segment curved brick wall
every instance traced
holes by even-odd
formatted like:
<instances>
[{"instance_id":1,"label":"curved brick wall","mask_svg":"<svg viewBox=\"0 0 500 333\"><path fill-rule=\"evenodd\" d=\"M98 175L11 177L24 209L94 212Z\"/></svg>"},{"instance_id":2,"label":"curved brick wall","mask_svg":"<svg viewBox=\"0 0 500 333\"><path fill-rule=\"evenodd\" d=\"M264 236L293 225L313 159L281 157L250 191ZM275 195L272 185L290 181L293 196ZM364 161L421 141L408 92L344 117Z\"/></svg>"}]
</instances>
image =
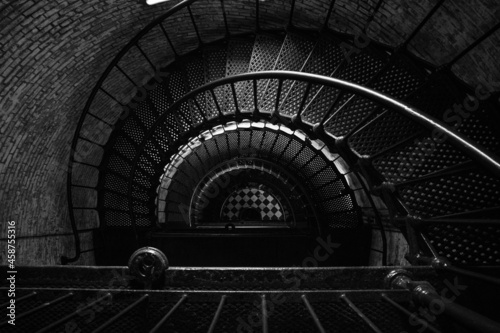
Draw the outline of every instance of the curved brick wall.
<instances>
[{"instance_id":1,"label":"curved brick wall","mask_svg":"<svg viewBox=\"0 0 500 333\"><path fill-rule=\"evenodd\" d=\"M116 53L144 26L179 1L174 1L151 7L138 0L95 0L83 1L71 0L63 2L22 0L13 2L2 1L0 6L0 113L0 221L2 225L0 237L5 238L5 220L17 220L17 236L39 235L70 232L66 193L66 169L71 141L81 112L93 86ZM472 1L449 1L427 25L411 45L414 52L425 59L438 64L448 61L453 53L462 49L499 20L500 12L496 0ZM416 2L386 0L367 31L373 39L397 46L419 22L437 0L428 0ZM497 33L454 67L458 75L474 85L481 81L500 80L499 53L500 34ZM72 255L72 236L60 236L18 240L18 264L56 264L61 254ZM340 31L353 33L363 27L376 2L372 0L353 1L338 0L328 26ZM224 33L219 1L211 0L193 5L193 14L196 19L204 17L199 23L202 40L208 41L223 37ZM328 7L328 1L314 0L298 0L294 17L300 27L319 28ZM197 47L195 35L185 10L181 16L165 24L180 54ZM234 5L227 3L230 31L242 32L254 29L254 0L239 0ZM261 28L280 27L288 21L289 1L261 1ZM156 30L147 35L150 43L141 45L155 63L164 63L174 58L160 32ZM148 66L137 50L121 63L137 81L141 81ZM97 99L94 106L101 112L107 109L106 119L113 124L120 115L108 101ZM116 79L110 79L105 85L111 91L122 91L128 83L115 72ZM95 145L88 157L97 165L103 152ZM96 193L81 192L81 196L92 204ZM90 237L85 233L82 246L84 250L92 247ZM80 228L95 226L95 219L82 218L89 223L79 224ZM91 263L91 254L84 254L79 263ZM127 100L134 93L130 86L129 92L122 96ZM90 121L87 125L91 136L95 125ZM0 258L4 263L4 250Z\"/></svg>"},{"instance_id":2,"label":"curved brick wall","mask_svg":"<svg viewBox=\"0 0 500 333\"><path fill-rule=\"evenodd\" d=\"M168 8L171 4L154 7L145 6L139 1L83 1L71 0L66 2L44 1L2 1L0 12L0 107L1 113L0 136L0 208L1 238L5 237L7 220L17 220L17 237L70 232L66 193L66 168L71 142L79 116L93 86L110 60L125 43L158 13ZM60 236L18 240L17 264L58 264L60 254L73 255L72 236ZM82 249L92 248L88 234L84 234ZM89 263L92 255L84 254L80 263ZM0 255L3 263L5 251L1 250ZM2 240L2 250L5 244Z\"/></svg>"},{"instance_id":3,"label":"curved brick wall","mask_svg":"<svg viewBox=\"0 0 500 333\"><path fill-rule=\"evenodd\" d=\"M452 60L455 55L464 49L500 21L500 4L494 0L458 0L454 1L446 1L438 10L409 45L409 49L415 54L433 64L442 65ZM402 42L438 1L432 0L413 2L403 1L387 0L381 8L369 30L370 37L392 45L394 41ZM482 83L496 84L496 90L500 90L500 65L495 59L500 59L500 30L476 47L473 51L460 60L453 69L458 76L473 86Z\"/></svg>"}]
</instances>

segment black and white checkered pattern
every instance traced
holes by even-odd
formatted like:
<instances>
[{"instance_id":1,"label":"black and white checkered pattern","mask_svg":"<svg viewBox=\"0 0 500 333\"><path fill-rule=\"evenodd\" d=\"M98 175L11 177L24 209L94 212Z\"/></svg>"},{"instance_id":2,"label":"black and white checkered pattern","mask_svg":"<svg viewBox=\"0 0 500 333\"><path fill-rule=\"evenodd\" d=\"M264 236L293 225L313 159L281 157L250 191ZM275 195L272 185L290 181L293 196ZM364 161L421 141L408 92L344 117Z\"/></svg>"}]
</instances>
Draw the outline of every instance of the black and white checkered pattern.
<instances>
[{"instance_id":1,"label":"black and white checkered pattern","mask_svg":"<svg viewBox=\"0 0 500 333\"><path fill-rule=\"evenodd\" d=\"M282 207L276 198L269 193L257 188L245 188L233 192L225 201L222 211L222 218L225 220L238 220L242 209L247 208L256 208L260 213L262 221L284 221L285 216L284 216Z\"/></svg>"}]
</instances>

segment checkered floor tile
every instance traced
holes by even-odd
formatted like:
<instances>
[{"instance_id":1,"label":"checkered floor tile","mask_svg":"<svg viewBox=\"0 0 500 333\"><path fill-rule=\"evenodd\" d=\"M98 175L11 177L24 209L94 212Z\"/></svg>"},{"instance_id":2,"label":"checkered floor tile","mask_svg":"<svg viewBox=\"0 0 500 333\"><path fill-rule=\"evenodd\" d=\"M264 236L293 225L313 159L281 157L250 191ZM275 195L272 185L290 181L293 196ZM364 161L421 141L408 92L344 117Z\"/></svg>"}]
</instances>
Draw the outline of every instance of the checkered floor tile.
<instances>
[{"instance_id":1,"label":"checkered floor tile","mask_svg":"<svg viewBox=\"0 0 500 333\"><path fill-rule=\"evenodd\" d=\"M246 188L233 192L226 200L222 212L222 218L225 220L238 220L241 213L244 208L252 208L257 209L260 213L262 221L283 221L285 217L283 213L283 210L279 203L273 195L257 188Z\"/></svg>"}]
</instances>

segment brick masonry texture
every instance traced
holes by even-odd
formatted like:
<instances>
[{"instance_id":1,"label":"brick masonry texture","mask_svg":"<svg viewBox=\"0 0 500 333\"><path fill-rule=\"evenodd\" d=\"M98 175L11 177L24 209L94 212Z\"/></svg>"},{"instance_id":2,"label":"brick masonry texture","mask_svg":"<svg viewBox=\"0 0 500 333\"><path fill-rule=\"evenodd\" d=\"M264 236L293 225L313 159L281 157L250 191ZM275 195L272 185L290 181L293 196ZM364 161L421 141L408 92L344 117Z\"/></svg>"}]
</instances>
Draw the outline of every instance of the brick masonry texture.
<instances>
[{"instance_id":1,"label":"brick masonry texture","mask_svg":"<svg viewBox=\"0 0 500 333\"><path fill-rule=\"evenodd\" d=\"M18 224L17 235L23 236L70 232L66 187L66 167L69 157L71 142L81 113L92 89L106 67L127 42L146 25L179 1L174 1L152 7L139 0L2 1L0 5L0 212L0 239L6 235L5 221L16 220ZM443 64L500 20L500 7L496 0L448 1L409 45L412 52L434 64ZM386 0L367 29L370 38L396 47L405 39L437 1L433 0L413 1ZM499 57L500 32L498 32L461 60L453 69L456 74L471 85L500 79ZM57 264L61 254L73 255L72 235L19 240L18 264ZM356 33L364 27L376 4L375 0L338 0L327 26L341 32ZM191 7L203 42L209 42L225 36L220 0L200 1ZM186 9L176 17L165 21L164 26L177 50L181 54L197 48L199 44ZM229 1L225 0L230 32L251 31L255 26L255 0ZM298 0L293 17L297 26L318 29L325 19L329 0ZM154 28L139 45L156 66L162 66L175 58L160 29ZM261 1L261 28L279 28L288 22L291 0ZM154 71L136 48L119 62L134 82L141 82ZM114 71L102 86L125 103L136 93L132 85L119 71ZM91 107L92 111L111 124L117 122L121 109L100 91ZM85 136L104 144L111 128L88 116L84 124ZM103 153L100 147L80 139L77 151L87 151L82 161L98 166ZM91 191L75 193L75 202L91 207L95 204L96 193ZM98 222L93 212L77 215L79 228L95 227ZM92 167L82 167L77 180L88 183L96 180ZM87 252L77 264L92 264L92 255ZM92 247L91 238L85 233L82 246L84 250ZM4 262L4 250L0 258Z\"/></svg>"},{"instance_id":2,"label":"brick masonry texture","mask_svg":"<svg viewBox=\"0 0 500 333\"><path fill-rule=\"evenodd\" d=\"M79 116L92 88L112 58L140 29L173 4L150 7L139 1L80 1L2 1L0 7L0 110L1 114L0 133L0 203L1 238L6 237L6 220L15 220L17 224L17 236L23 236L71 232L69 220L66 190L66 170L71 142ZM72 236L19 239L17 264L57 264L61 255L73 255ZM84 234L82 249L92 248L91 238ZM78 264L92 263L91 254L84 254ZM3 263L5 250L0 255Z\"/></svg>"}]
</instances>

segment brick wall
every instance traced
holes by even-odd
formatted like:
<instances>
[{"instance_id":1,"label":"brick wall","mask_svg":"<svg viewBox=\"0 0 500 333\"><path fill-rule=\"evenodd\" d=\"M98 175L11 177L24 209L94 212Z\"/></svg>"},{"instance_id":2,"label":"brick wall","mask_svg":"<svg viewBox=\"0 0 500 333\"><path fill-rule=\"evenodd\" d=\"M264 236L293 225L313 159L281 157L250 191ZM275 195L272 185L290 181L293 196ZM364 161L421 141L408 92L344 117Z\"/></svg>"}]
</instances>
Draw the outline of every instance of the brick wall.
<instances>
[{"instance_id":1,"label":"brick wall","mask_svg":"<svg viewBox=\"0 0 500 333\"><path fill-rule=\"evenodd\" d=\"M426 24L409 45L409 50L418 56L433 64L442 65L452 60L454 56L471 44L478 38L500 21L500 6L498 1L486 0L458 0L454 1L446 1ZM403 0L386 0L367 31L371 38L392 45L403 42L418 24L438 1L434 0L415 1ZM500 31L498 31L489 38L483 42L456 64L453 68L454 73L459 77L474 87L480 84L490 84L496 85L496 90L500 90L500 64L494 60L500 58Z\"/></svg>"},{"instance_id":2,"label":"brick wall","mask_svg":"<svg viewBox=\"0 0 500 333\"><path fill-rule=\"evenodd\" d=\"M151 7L143 5L141 1L90 0L43 1L2 1L0 7L0 110L1 114L0 133L0 208L1 238L6 236L6 220L16 220L18 237L70 232L66 194L66 167L71 142L79 116L93 86L111 59L124 44L147 23L173 4ZM61 254L73 255L72 235L18 240L18 264L56 264ZM83 250L92 247L88 233L84 238ZM92 256L86 253L79 263L89 263ZM3 263L5 251L1 250L0 255ZM0 244L3 249L6 242L1 240Z\"/></svg>"},{"instance_id":3,"label":"brick wall","mask_svg":"<svg viewBox=\"0 0 500 333\"><path fill-rule=\"evenodd\" d=\"M71 141L80 115L94 85L113 57L139 30L178 1L150 7L141 0L35 1L0 1L0 185L0 206L1 238L5 237L5 221L16 220L18 224L17 235L23 236L70 232L66 192L66 169ZM410 46L414 53L434 63L440 64L450 60L453 54L465 47L500 19L500 11L495 0L449 1L426 26ZM386 0L367 31L372 38L394 46L400 44L436 2L436 0L414 1ZM454 67L457 74L473 85L483 80L490 81L500 77L500 69L498 64L500 36L498 32ZM72 236L59 236L19 241L18 263L29 264L55 264L61 254L72 254ZM328 26L339 31L354 33L363 27L375 5L375 0L338 0ZM219 1L211 0L193 5L193 15L198 21L203 41L209 41L223 36L223 27ZM319 29L325 17L329 2L325 0L298 0L293 20L300 20L299 26ZM236 2L226 1L230 30L234 32L248 31L254 27L254 0L240 0ZM185 10L181 16L164 24L181 53L197 47L196 37L188 19L188 14ZM261 26L265 28L277 27L268 20L285 24L288 20L290 1L261 1ZM140 45L155 63L162 63L173 57L160 30L156 29L147 35L149 42ZM133 78L140 79L147 64L137 51L123 60L123 66L130 70ZM119 115L101 93L93 106L99 113L108 110L111 114L102 114L112 123ZM128 83L118 72L105 85L111 91L120 91ZM91 146L92 154L86 155L92 164L98 164L103 151L96 146ZM92 227L96 222L95 218L81 217L82 221L91 221L79 227ZM92 204L95 193L89 192L79 195ZM79 263L91 263L91 255L86 254ZM90 238L86 236L83 249L91 247ZM91 132L96 124L89 121L87 125ZM127 98L134 94L130 87Z\"/></svg>"}]
</instances>

